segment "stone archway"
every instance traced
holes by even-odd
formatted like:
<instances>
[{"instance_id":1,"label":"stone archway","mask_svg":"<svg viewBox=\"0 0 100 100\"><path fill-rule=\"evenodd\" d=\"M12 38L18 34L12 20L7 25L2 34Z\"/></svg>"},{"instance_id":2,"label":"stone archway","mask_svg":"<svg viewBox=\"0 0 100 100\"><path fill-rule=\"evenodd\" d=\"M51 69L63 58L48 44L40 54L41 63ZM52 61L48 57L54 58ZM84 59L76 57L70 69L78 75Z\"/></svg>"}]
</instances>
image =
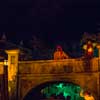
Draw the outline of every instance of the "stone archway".
<instances>
[{"instance_id":1,"label":"stone archway","mask_svg":"<svg viewBox=\"0 0 100 100\"><path fill-rule=\"evenodd\" d=\"M48 82L41 84L38 86L34 88L32 88L24 98L23 100L35 100L33 99L38 100L49 100L51 96L55 97L56 100L59 100L56 98L61 98L61 100L66 100L64 99L69 100L83 100L83 98L79 96L81 95L79 94L81 89L82 88L78 85L70 82L62 81L54 81L52 82ZM71 98L72 99L67 99L67 98Z\"/></svg>"}]
</instances>

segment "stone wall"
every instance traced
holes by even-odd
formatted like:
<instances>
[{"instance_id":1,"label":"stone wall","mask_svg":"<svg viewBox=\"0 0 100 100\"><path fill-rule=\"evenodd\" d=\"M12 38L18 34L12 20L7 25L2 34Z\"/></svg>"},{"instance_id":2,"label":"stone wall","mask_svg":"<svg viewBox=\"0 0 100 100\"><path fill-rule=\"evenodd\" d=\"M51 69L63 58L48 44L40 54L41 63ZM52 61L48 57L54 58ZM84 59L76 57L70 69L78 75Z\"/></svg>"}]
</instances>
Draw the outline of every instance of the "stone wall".
<instances>
[{"instance_id":1,"label":"stone wall","mask_svg":"<svg viewBox=\"0 0 100 100\"><path fill-rule=\"evenodd\" d=\"M84 69L84 67L86 67L83 60L77 59L69 59L56 61L54 60L49 60L33 61L19 62L18 69L18 87L18 95L17 93L18 98L16 99L20 100L23 100L24 96L33 88L37 86L46 82L53 81L62 81L71 82L79 85L83 88L86 88L92 91L93 94L96 99L96 100L100 100L98 99L99 95L99 79L98 62L98 58L94 58L91 62L91 68L90 72L86 72Z\"/></svg>"},{"instance_id":2,"label":"stone wall","mask_svg":"<svg viewBox=\"0 0 100 100\"><path fill-rule=\"evenodd\" d=\"M83 60L77 59L68 59L64 60L57 60L59 61L51 60L45 60L35 61L31 61L19 62L19 74L47 74L62 73L67 73L76 72L74 73L80 72L78 73L82 72L86 72L85 68L88 67ZM98 65L98 58L95 58L91 60L91 64L90 69L91 72L97 72L99 70Z\"/></svg>"},{"instance_id":3,"label":"stone wall","mask_svg":"<svg viewBox=\"0 0 100 100\"><path fill-rule=\"evenodd\" d=\"M84 90L84 88L90 90L93 94L96 99L98 96L99 95L97 89L98 91L97 78L97 74L91 74L93 75L89 74L81 74L79 75L75 74L71 74L59 75L55 74L57 75L51 75L53 76L49 75L41 76L42 75L38 76L40 75L36 76L36 75L32 77L33 76L25 76L21 77L19 83L20 83L19 88L19 98L21 98L17 100L22 100L22 98L26 95L27 95L28 92L33 88L41 84L52 81L62 81L71 82L75 84L77 84L83 88Z\"/></svg>"}]
</instances>

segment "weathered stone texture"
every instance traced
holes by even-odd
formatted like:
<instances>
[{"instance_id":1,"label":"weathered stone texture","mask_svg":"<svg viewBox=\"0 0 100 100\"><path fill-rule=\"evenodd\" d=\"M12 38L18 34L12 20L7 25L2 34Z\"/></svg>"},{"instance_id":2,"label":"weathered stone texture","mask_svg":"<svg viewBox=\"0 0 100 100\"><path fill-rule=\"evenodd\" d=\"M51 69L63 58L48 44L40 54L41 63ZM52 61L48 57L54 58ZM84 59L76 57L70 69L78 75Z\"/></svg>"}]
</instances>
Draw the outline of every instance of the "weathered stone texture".
<instances>
[{"instance_id":1,"label":"weathered stone texture","mask_svg":"<svg viewBox=\"0 0 100 100\"><path fill-rule=\"evenodd\" d=\"M86 67L83 60L77 59L69 59L56 61L54 60L49 60L33 61L19 62L18 80L18 96L19 100L22 100L27 93L33 88L41 84L51 81L62 81L71 82L80 86L83 88L89 89L93 94L96 99L97 100L99 100L100 87L99 80L98 60L97 58L93 58L95 59L91 60L91 64L90 68L91 68L89 72L86 72L86 69L83 68Z\"/></svg>"}]
</instances>

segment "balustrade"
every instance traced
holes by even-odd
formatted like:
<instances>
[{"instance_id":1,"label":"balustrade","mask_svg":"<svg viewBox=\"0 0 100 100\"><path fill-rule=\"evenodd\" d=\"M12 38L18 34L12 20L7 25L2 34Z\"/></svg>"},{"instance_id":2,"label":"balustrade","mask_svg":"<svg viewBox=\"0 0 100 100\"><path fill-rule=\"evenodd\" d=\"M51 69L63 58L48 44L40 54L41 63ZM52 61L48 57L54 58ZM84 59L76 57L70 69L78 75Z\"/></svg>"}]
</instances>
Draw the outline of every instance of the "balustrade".
<instances>
[{"instance_id":1,"label":"balustrade","mask_svg":"<svg viewBox=\"0 0 100 100\"><path fill-rule=\"evenodd\" d=\"M71 73L75 72L73 73L82 72L88 72L86 71L94 72L99 70L99 66L98 62L99 64L99 59L97 58L93 58L90 62L80 59L73 59L57 60L58 61L54 60L45 60L35 61L31 61L19 62L19 67L18 65L19 69L19 74L49 74L64 73ZM89 63L91 64L86 64Z\"/></svg>"}]
</instances>

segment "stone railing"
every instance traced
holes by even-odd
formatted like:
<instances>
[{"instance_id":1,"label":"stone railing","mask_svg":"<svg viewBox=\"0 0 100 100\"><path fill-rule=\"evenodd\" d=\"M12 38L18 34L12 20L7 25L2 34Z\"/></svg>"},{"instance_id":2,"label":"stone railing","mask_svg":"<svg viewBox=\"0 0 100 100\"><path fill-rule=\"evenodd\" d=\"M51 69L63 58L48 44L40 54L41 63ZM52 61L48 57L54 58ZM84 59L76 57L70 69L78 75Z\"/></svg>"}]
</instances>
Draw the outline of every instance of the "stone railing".
<instances>
[{"instance_id":1,"label":"stone railing","mask_svg":"<svg viewBox=\"0 0 100 100\"><path fill-rule=\"evenodd\" d=\"M73 59L57 60L58 61L54 60L47 60L31 61L25 61L25 62L23 61L19 62L18 66L19 68L19 74L50 74L65 73L70 73L74 72L75 73L84 72L91 71L89 72L94 72L99 71L99 66L98 68L99 64L99 59L97 58L93 58L90 62L90 63L81 59Z\"/></svg>"}]
</instances>

